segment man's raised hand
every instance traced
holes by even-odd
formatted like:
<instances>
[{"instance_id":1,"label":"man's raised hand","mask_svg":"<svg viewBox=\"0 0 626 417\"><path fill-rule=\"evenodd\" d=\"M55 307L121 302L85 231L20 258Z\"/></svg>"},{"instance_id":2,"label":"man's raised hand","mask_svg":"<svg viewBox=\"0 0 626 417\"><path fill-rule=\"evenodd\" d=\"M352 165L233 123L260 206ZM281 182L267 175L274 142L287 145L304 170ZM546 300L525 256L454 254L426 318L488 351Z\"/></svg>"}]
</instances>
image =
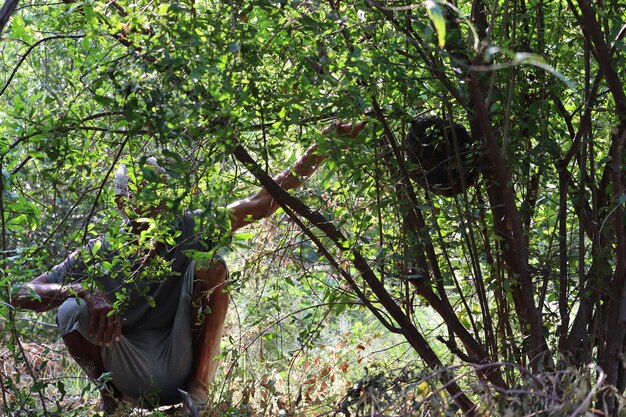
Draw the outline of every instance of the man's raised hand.
<instances>
[{"instance_id":1,"label":"man's raised hand","mask_svg":"<svg viewBox=\"0 0 626 417\"><path fill-rule=\"evenodd\" d=\"M336 130L337 134L341 136L355 137L357 135L365 128L367 122L363 121L355 123L339 121L325 128L322 132L324 134L328 134L335 130Z\"/></svg>"}]
</instances>

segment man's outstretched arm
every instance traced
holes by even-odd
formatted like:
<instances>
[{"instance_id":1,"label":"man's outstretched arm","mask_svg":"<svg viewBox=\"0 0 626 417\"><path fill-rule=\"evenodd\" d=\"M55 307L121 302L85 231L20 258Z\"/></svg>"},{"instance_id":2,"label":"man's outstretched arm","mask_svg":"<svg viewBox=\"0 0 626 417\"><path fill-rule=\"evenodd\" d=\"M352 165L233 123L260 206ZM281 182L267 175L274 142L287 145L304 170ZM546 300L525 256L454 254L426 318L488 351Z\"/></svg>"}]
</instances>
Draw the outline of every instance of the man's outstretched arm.
<instances>
[{"instance_id":1,"label":"man's outstretched arm","mask_svg":"<svg viewBox=\"0 0 626 417\"><path fill-rule=\"evenodd\" d=\"M104 344L119 339L121 332L121 324L117 314L112 313L113 305L105 294L97 288L86 288L79 282L66 283L62 284L48 281L48 273L45 273L22 285L18 292L11 297L10 304L14 307L41 312L50 310L59 306L68 299L77 297L85 300L90 312L89 333L94 336L98 343ZM64 263L73 264L78 251L69 256Z\"/></svg>"},{"instance_id":2,"label":"man's outstretched arm","mask_svg":"<svg viewBox=\"0 0 626 417\"><path fill-rule=\"evenodd\" d=\"M47 311L57 307L63 303L67 299L74 297L84 298L88 296L88 292L81 284L77 283L67 285L47 282L47 274L42 274L36 278L22 285L21 289L12 297L10 302L12 306L34 311L39 312Z\"/></svg>"},{"instance_id":3,"label":"man's outstretched arm","mask_svg":"<svg viewBox=\"0 0 626 417\"><path fill-rule=\"evenodd\" d=\"M228 207L231 211L231 231L233 232L257 220L271 216L279 207L279 205L264 187L259 192L252 196L229 205ZM307 150L292 168L287 169L273 179L275 182L286 190L298 188L305 179L312 175L326 158L326 156L317 154L317 145L314 145ZM365 122L360 122L355 124L349 123L337 123L325 129L323 133L326 134L336 130L338 134L353 137L357 135L365 126Z\"/></svg>"}]
</instances>

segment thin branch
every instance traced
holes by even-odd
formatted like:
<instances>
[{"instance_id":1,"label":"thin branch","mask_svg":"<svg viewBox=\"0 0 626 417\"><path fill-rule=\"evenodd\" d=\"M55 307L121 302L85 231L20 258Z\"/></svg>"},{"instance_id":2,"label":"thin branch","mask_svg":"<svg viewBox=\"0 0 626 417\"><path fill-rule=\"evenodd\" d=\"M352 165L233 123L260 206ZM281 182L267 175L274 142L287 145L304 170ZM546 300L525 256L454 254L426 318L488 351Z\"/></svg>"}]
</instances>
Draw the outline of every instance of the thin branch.
<instances>
[{"instance_id":1,"label":"thin branch","mask_svg":"<svg viewBox=\"0 0 626 417\"><path fill-rule=\"evenodd\" d=\"M108 179L114 168L116 167L117 163L121 156L123 151L131 137L129 134L121 145L117 153L101 183L98 188L98 192L95 198L90 212L85 221L85 223L82 241L85 242L89 232L89 223L94 214L98 204L98 201Z\"/></svg>"},{"instance_id":2,"label":"thin branch","mask_svg":"<svg viewBox=\"0 0 626 417\"><path fill-rule=\"evenodd\" d=\"M13 13L14 13L19 2L19 0L7 0L3 6L0 10L0 34L2 33L10 18Z\"/></svg>"},{"instance_id":3,"label":"thin branch","mask_svg":"<svg viewBox=\"0 0 626 417\"><path fill-rule=\"evenodd\" d=\"M62 126L46 131L44 133L67 133L75 130L98 131L127 135L132 134L143 134L150 133L146 130L132 131L117 129L118 130L102 128L95 126L70 125L68 126ZM1 162L9 153L23 142L38 135L43 134L44 130L37 130L21 137L15 140L0 157ZM109 111L107 112L101 112L92 114L81 119L81 123L103 117L123 115L123 112L119 111Z\"/></svg>"},{"instance_id":4,"label":"thin branch","mask_svg":"<svg viewBox=\"0 0 626 417\"><path fill-rule=\"evenodd\" d=\"M595 17L595 12L589 3L585 0L578 0L578 4L582 13L582 19L578 19L583 29L585 36L590 40L594 47L596 58L616 103L616 111L622 125L626 125L626 95L623 88L623 84L613 64L613 60L611 55L611 51L605 40L603 31Z\"/></svg>"}]
</instances>

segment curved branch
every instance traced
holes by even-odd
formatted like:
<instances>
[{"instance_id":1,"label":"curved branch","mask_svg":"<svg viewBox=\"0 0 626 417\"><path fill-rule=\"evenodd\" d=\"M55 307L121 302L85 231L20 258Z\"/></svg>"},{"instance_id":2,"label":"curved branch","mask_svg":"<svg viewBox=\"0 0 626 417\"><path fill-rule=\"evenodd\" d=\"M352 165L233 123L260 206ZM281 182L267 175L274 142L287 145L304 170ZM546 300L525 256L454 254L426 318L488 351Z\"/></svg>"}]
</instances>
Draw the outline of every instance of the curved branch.
<instances>
[{"instance_id":1,"label":"curved branch","mask_svg":"<svg viewBox=\"0 0 626 417\"><path fill-rule=\"evenodd\" d=\"M50 40L59 39L79 39L85 36L83 35L57 35L43 38L31 45L18 62L16 66L11 73L7 81L4 86L0 91L0 96L2 96L12 81L17 71L31 52L39 45ZM0 32L2 28L0 20Z\"/></svg>"}]
</instances>

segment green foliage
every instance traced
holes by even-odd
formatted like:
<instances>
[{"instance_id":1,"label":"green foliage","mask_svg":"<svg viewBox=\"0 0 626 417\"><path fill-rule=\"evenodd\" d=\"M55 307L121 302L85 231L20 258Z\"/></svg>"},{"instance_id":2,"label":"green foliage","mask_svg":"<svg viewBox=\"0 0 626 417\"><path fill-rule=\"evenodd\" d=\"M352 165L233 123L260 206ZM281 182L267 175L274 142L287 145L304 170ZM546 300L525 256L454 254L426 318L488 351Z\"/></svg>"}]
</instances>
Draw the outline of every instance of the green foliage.
<instances>
[{"instance_id":1,"label":"green foliage","mask_svg":"<svg viewBox=\"0 0 626 417\"><path fill-rule=\"evenodd\" d=\"M448 364L513 362L520 366L499 367L492 374L462 373L456 384L470 389L479 378L484 388L466 390L471 400L485 403L492 413L539 412L558 406L561 413L571 412L565 397L582 386L575 372L557 373L564 362L579 370L592 361L604 368L613 398L620 399L617 352L624 340L611 341L614 326L623 340L620 304L623 288L624 234L623 104L614 84L624 85L623 10L613 1L594 12L612 61L610 66L600 58L601 45L584 30L592 18L560 2L423 2L228 1L139 2L22 2L2 34L0 67L0 241L0 321L7 358L14 364L24 360L24 344L55 340L52 332L32 325L31 320L53 324L53 313L29 315L9 307L10 293L98 236L106 235L118 257L103 257L90 274L135 273L125 259L138 250L124 226L124 213L142 221L139 249L149 250L158 242L171 244L178 236L169 226L179 213L200 207L213 214L201 224L207 237L226 246L229 219L224 206L255 193L259 183L232 155L237 144L249 150L267 173L281 172L315 141L328 159L324 168L295 195L340 232L341 240L306 221L296 229L283 211L259 229L247 229L232 238L230 289L235 307L223 354L227 368L220 397L239 401L225 415L249 415L288 410L305 415L343 407L360 416L373 402L362 403L348 391L354 380L369 388L368 396L402 414L410 392L435 392L426 412L456 413L462 396L441 391L455 386L437 373ZM478 144L481 175L478 184L451 198L417 186L403 152L409 121L418 114L437 115L464 125ZM86 396L95 386L42 376L32 367L0 370L4 413L66 415L68 396ZM520 376L548 368L544 381L558 380L563 399L556 404L506 402L497 395L499 382L514 391ZM114 204L110 177L120 163L129 165L133 208L121 213ZM368 120L368 129L355 138L320 133L330 122ZM157 278L168 272L168 264L153 258L141 277ZM425 367L408 376L398 370L394 355ZM170 176L166 183L144 161L154 155ZM140 215L160 204L164 211L157 217ZM585 372L588 393L600 377ZM372 357L364 360L359 345L371 350ZM122 310L126 295L119 294L115 305ZM332 374L334 386L317 383ZM607 83L611 67L618 83ZM209 255L194 253L199 262Z\"/></svg>"}]
</instances>

